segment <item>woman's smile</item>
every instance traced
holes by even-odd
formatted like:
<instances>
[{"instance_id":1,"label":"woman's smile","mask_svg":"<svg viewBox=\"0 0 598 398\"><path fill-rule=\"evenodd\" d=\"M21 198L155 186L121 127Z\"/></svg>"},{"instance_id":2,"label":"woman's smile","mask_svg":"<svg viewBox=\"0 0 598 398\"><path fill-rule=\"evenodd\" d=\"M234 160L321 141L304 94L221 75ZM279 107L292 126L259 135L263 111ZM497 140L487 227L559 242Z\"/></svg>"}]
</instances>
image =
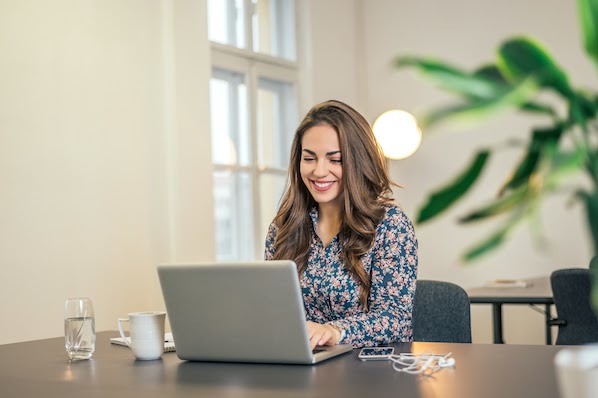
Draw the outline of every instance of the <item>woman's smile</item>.
<instances>
[{"instance_id":1,"label":"woman's smile","mask_svg":"<svg viewBox=\"0 0 598 398\"><path fill-rule=\"evenodd\" d=\"M326 191L332 187L332 184L336 181L315 181L313 180L311 181L314 186L315 189L321 192L322 192Z\"/></svg>"}]
</instances>

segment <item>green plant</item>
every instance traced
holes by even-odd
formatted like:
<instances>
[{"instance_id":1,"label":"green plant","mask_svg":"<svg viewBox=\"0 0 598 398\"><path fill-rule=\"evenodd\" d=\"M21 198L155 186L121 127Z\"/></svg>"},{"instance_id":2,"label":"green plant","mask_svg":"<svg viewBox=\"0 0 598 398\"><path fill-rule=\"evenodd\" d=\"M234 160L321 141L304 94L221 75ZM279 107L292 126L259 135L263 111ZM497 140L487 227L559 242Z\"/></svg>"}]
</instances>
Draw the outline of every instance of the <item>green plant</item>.
<instances>
[{"instance_id":1,"label":"green plant","mask_svg":"<svg viewBox=\"0 0 598 398\"><path fill-rule=\"evenodd\" d=\"M457 104L433 110L421 120L422 127L429 128L441 122L457 119L481 119L509 108L544 116L544 125L532 128L522 157L505 181L499 186L496 199L472 211L460 219L460 223L469 223L502 215L507 220L490 236L464 253L464 261L471 261L499 247L516 225L525 220L533 220L543 197L566 188L563 182L574 174L581 174L588 177L570 192L572 199L583 203L586 213L586 220L593 244L594 255L598 254L598 93L572 87L567 74L539 42L527 37L514 37L505 41L498 47L495 64L485 65L472 72L465 71L449 64L429 58L413 56L399 56L395 66L414 68L441 88L461 97ZM464 196L479 178L492 153L490 149L479 150L461 174L455 179L431 194L416 216L416 223L425 223L435 218ZM578 10L586 54L598 69L598 0L577 0ZM564 113L543 100L545 91L554 92L567 108ZM594 277L593 302L598 312L598 268L592 265Z\"/></svg>"}]
</instances>

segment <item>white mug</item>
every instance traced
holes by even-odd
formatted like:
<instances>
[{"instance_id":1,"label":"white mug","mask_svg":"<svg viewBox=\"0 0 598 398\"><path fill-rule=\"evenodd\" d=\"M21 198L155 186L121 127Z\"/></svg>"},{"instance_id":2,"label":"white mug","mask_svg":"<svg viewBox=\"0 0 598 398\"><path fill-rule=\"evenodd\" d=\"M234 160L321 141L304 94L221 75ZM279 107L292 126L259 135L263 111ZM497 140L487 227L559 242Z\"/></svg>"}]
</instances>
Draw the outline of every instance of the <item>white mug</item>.
<instances>
[{"instance_id":1,"label":"white mug","mask_svg":"<svg viewBox=\"0 0 598 398\"><path fill-rule=\"evenodd\" d=\"M135 357L140 360L150 360L159 359L164 352L165 320L165 312L153 312L136 312L128 314L128 318L118 318L118 324L119 332L125 342L132 350ZM122 323L129 322L130 330L130 342L126 337L124 332Z\"/></svg>"}]
</instances>

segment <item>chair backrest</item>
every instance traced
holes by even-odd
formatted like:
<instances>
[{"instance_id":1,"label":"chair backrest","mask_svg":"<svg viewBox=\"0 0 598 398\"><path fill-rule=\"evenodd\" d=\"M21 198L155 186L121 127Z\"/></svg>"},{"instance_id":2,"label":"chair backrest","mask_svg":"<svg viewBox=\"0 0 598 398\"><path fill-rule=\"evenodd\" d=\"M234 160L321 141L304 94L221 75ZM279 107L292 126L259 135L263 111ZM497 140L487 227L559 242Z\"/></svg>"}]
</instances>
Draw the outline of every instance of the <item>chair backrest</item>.
<instances>
[{"instance_id":1,"label":"chair backrest","mask_svg":"<svg viewBox=\"0 0 598 398\"><path fill-rule=\"evenodd\" d=\"M413 311L413 331L414 341L429 342L444 342L471 343L471 333L470 302L467 293L458 285L448 282L428 280L417 280Z\"/></svg>"},{"instance_id":2,"label":"chair backrest","mask_svg":"<svg viewBox=\"0 0 598 398\"><path fill-rule=\"evenodd\" d=\"M590 269L564 269L554 271L551 275L551 283L554 301L558 318L563 323L558 325L558 333L556 344L563 345L575 345L598 342L598 318L591 307L590 300L591 283L590 280Z\"/></svg>"}]
</instances>

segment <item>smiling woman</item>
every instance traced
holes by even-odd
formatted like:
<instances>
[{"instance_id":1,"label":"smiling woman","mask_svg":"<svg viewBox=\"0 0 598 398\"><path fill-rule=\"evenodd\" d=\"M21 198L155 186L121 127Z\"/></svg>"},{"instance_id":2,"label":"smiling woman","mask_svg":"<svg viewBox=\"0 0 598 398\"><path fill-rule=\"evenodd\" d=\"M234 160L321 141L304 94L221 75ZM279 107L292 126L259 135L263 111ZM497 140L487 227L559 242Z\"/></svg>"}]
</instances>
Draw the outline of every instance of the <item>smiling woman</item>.
<instances>
[{"instance_id":1,"label":"smiling woman","mask_svg":"<svg viewBox=\"0 0 598 398\"><path fill-rule=\"evenodd\" d=\"M417 242L411 222L391 198L391 181L388 175L383 154L367 121L354 109L340 101L327 101L312 108L298 127L292 144L289 171L289 183L276 216L270 227L266 242L265 259L291 259L297 264L312 347L317 345L350 344L356 347L412 340L412 308L417 268Z\"/></svg>"}]
</instances>

